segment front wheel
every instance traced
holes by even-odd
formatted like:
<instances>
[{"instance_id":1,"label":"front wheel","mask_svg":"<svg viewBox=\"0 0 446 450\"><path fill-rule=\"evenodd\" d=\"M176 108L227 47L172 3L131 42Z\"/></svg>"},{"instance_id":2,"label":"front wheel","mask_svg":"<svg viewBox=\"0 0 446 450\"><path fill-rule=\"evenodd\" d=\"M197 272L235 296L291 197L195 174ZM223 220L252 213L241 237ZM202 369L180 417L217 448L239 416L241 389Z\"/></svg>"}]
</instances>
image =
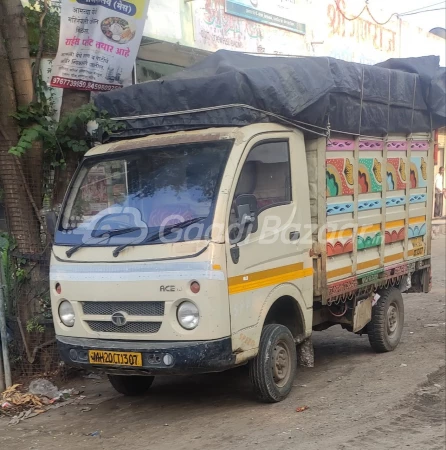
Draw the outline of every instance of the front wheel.
<instances>
[{"instance_id":1,"label":"front wheel","mask_svg":"<svg viewBox=\"0 0 446 450\"><path fill-rule=\"evenodd\" d=\"M396 288L393 287L380 292L381 296L372 311L372 320L367 326L367 331L370 343L372 347L376 352L380 353L393 351L398 345L401 339L404 325L404 305L401 292Z\"/></svg>"},{"instance_id":2,"label":"front wheel","mask_svg":"<svg viewBox=\"0 0 446 450\"><path fill-rule=\"evenodd\" d=\"M109 380L114 389L118 392L126 396L140 396L146 393L152 384L154 380L154 376L132 376L112 375L108 375Z\"/></svg>"},{"instance_id":3,"label":"front wheel","mask_svg":"<svg viewBox=\"0 0 446 450\"><path fill-rule=\"evenodd\" d=\"M262 331L259 347L258 355L250 362L249 369L250 378L257 396L259 400L269 403L274 403L279 402L286 398L291 391L297 368L297 356L296 347L293 336L288 328L282 325L275 324L265 325Z\"/></svg>"}]
</instances>

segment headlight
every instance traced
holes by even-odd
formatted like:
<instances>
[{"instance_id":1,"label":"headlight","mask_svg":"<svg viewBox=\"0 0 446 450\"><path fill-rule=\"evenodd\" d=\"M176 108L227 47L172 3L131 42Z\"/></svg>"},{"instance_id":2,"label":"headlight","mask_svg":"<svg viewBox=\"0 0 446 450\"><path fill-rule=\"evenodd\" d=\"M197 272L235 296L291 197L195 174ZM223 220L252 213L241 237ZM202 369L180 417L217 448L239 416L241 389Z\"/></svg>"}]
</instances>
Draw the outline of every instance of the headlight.
<instances>
[{"instance_id":1,"label":"headlight","mask_svg":"<svg viewBox=\"0 0 446 450\"><path fill-rule=\"evenodd\" d=\"M60 303L58 312L61 320L64 325L68 327L73 327L75 322L75 313L73 307L69 301L64 300Z\"/></svg>"},{"instance_id":2,"label":"headlight","mask_svg":"<svg viewBox=\"0 0 446 450\"><path fill-rule=\"evenodd\" d=\"M198 325L199 321L199 311L196 305L190 302L184 302L178 307L177 314L178 321L181 326L187 330L191 330L195 329Z\"/></svg>"}]
</instances>

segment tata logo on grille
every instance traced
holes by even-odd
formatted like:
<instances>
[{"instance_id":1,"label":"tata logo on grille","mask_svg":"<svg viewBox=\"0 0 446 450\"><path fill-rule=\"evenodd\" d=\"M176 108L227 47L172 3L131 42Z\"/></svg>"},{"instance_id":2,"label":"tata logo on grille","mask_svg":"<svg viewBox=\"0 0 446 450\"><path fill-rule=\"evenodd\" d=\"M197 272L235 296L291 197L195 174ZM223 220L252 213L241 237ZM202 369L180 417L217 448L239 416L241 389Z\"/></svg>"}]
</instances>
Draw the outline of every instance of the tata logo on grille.
<instances>
[{"instance_id":1,"label":"tata logo on grille","mask_svg":"<svg viewBox=\"0 0 446 450\"><path fill-rule=\"evenodd\" d=\"M112 320L113 324L119 327L126 325L127 321L127 320L123 313L119 312L115 312L111 317L111 322Z\"/></svg>"}]
</instances>

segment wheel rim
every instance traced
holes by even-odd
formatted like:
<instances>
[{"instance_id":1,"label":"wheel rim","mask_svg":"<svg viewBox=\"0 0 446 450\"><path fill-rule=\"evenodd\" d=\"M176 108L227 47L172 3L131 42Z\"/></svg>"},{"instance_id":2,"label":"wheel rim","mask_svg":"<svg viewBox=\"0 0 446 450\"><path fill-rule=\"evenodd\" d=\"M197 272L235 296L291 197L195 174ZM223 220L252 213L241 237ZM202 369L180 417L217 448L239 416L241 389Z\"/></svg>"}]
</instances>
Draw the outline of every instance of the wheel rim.
<instances>
[{"instance_id":1,"label":"wheel rim","mask_svg":"<svg viewBox=\"0 0 446 450\"><path fill-rule=\"evenodd\" d=\"M291 371L291 362L290 351L286 342L282 341L278 341L275 346L273 351L272 360L272 368L274 381L277 387L281 387L285 386L288 382Z\"/></svg>"},{"instance_id":2,"label":"wheel rim","mask_svg":"<svg viewBox=\"0 0 446 450\"><path fill-rule=\"evenodd\" d=\"M393 336L397 331L399 327L399 312L398 305L395 303L391 303L387 311L387 332L388 336Z\"/></svg>"}]
</instances>

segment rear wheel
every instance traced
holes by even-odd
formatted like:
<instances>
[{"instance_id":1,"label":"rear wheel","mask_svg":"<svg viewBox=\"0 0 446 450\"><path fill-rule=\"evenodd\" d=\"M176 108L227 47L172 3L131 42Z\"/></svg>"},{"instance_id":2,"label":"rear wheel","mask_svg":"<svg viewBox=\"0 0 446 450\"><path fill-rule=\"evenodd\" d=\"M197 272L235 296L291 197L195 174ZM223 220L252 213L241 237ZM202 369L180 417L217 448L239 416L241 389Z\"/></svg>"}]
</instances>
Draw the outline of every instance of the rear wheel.
<instances>
[{"instance_id":1,"label":"rear wheel","mask_svg":"<svg viewBox=\"0 0 446 450\"><path fill-rule=\"evenodd\" d=\"M404 305L401 292L396 288L393 287L380 292L381 296L372 311L372 320L367 326L367 330L370 343L372 347L375 351L380 353L393 351L398 345L401 339L404 325Z\"/></svg>"},{"instance_id":2,"label":"rear wheel","mask_svg":"<svg viewBox=\"0 0 446 450\"><path fill-rule=\"evenodd\" d=\"M132 376L112 375L108 375L109 380L114 389L118 392L126 396L140 396L146 393L152 384L154 380L154 376Z\"/></svg>"},{"instance_id":3,"label":"rear wheel","mask_svg":"<svg viewBox=\"0 0 446 450\"><path fill-rule=\"evenodd\" d=\"M286 398L291 391L297 367L297 356L296 347L293 336L288 328L282 325L274 324L270 324L263 328L259 346L259 351L257 356L250 363L249 371L251 381L258 399L264 402L271 403L279 402Z\"/></svg>"}]
</instances>

